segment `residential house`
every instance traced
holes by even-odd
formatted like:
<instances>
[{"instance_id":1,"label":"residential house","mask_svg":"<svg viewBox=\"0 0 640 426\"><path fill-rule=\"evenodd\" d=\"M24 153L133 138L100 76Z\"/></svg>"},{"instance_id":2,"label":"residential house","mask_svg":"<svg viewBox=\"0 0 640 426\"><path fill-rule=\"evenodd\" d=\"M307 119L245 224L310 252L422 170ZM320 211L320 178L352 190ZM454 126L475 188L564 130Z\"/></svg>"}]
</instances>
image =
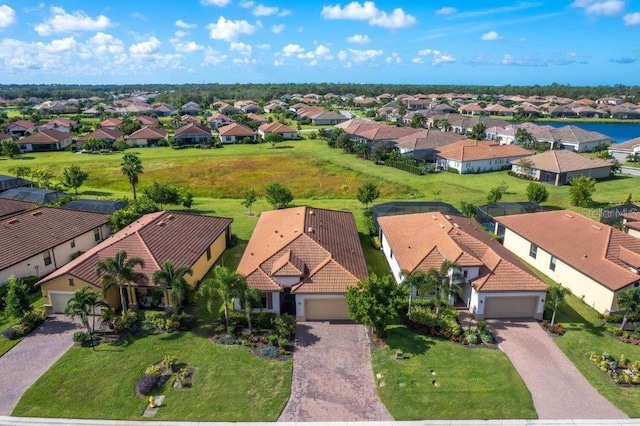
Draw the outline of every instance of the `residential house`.
<instances>
[{"instance_id":1,"label":"residential house","mask_svg":"<svg viewBox=\"0 0 640 426\"><path fill-rule=\"evenodd\" d=\"M625 231L630 235L639 239L640 239L640 212L630 212L623 214L623 223Z\"/></svg>"},{"instance_id":2,"label":"residential house","mask_svg":"<svg viewBox=\"0 0 640 426\"><path fill-rule=\"evenodd\" d=\"M401 154L411 155L416 160L434 163L436 160L437 149L458 141L466 139L466 136L451 132L444 132L437 129L433 130L421 129L420 131L401 137L395 140L395 145Z\"/></svg>"},{"instance_id":3,"label":"residential house","mask_svg":"<svg viewBox=\"0 0 640 426\"><path fill-rule=\"evenodd\" d=\"M346 320L350 319L344 295L347 289L368 278L367 268L353 215L349 212L311 208L308 206L262 212L238 267L238 272L246 277L248 284L260 292L264 310L278 314L286 313L300 320Z\"/></svg>"},{"instance_id":4,"label":"residential house","mask_svg":"<svg viewBox=\"0 0 640 426\"><path fill-rule=\"evenodd\" d=\"M227 125L235 122L234 120L227 116L223 114L219 113L215 113L207 117L207 123L217 128L222 126L226 126Z\"/></svg>"},{"instance_id":5,"label":"residential house","mask_svg":"<svg viewBox=\"0 0 640 426\"><path fill-rule=\"evenodd\" d=\"M13 137L23 137L29 133L33 133L36 129L36 125L30 121L24 120L19 119L9 124L6 128L6 132Z\"/></svg>"},{"instance_id":6,"label":"residential house","mask_svg":"<svg viewBox=\"0 0 640 426\"><path fill-rule=\"evenodd\" d=\"M636 119L640 118L640 111L638 110L638 106L630 103L623 103L625 104L618 105L610 108L609 112L612 118L625 119Z\"/></svg>"},{"instance_id":7,"label":"residential house","mask_svg":"<svg viewBox=\"0 0 640 426\"><path fill-rule=\"evenodd\" d=\"M168 132L164 128L150 127L143 127L140 129L127 136L127 142L129 146L134 147L157 146L163 141L168 141Z\"/></svg>"},{"instance_id":8,"label":"residential house","mask_svg":"<svg viewBox=\"0 0 640 426\"><path fill-rule=\"evenodd\" d=\"M397 282L400 283L404 280L403 271L413 272L417 271L428 272L431 268L440 269L444 261L455 262L464 280L460 283L450 283L462 287L462 301L477 320L492 318L520 318L524 317L542 319L547 286L522 264L519 259L508 251L494 239L479 225L466 217L437 212L410 214L379 217L378 221L380 228L379 236L386 259ZM411 290L415 296L424 296L418 295L415 288ZM456 302L452 298L448 302Z\"/></svg>"},{"instance_id":9,"label":"residential house","mask_svg":"<svg viewBox=\"0 0 640 426\"><path fill-rule=\"evenodd\" d=\"M183 114L180 118L180 122L184 124L188 124L192 123L197 124L201 124L201 121L199 117L193 115L187 114Z\"/></svg>"},{"instance_id":10,"label":"residential house","mask_svg":"<svg viewBox=\"0 0 640 426\"><path fill-rule=\"evenodd\" d=\"M199 114L200 110L200 105L195 102L191 101L189 101L181 106L181 112L184 114L190 115L194 115L195 116Z\"/></svg>"},{"instance_id":11,"label":"residential house","mask_svg":"<svg viewBox=\"0 0 640 426\"><path fill-rule=\"evenodd\" d=\"M21 178L12 176L4 175L0 175L0 192L10 189L23 186L30 186L34 185L34 182Z\"/></svg>"},{"instance_id":12,"label":"residential house","mask_svg":"<svg viewBox=\"0 0 640 426\"><path fill-rule=\"evenodd\" d=\"M620 143L612 144L608 147L608 151L611 155L613 159L621 162L625 162L629 156L637 155L640 160L640 137Z\"/></svg>"},{"instance_id":13,"label":"residential house","mask_svg":"<svg viewBox=\"0 0 640 426\"><path fill-rule=\"evenodd\" d=\"M147 214L39 282L43 296L45 306L55 313L62 312L74 292L86 287L102 293L103 287L102 281L95 272L96 264L114 256L123 249L130 257L141 257L144 262L144 267L135 266L135 271L141 274L141 278L128 286L125 291L125 298L129 306L136 306L140 308L161 308L169 305L168 292L158 288L152 281L153 273L159 270L165 262L171 261L175 267L186 266L191 267L193 274L185 274L185 279L190 286L195 287L204 277L227 247L232 219L228 218L171 212L158 212ZM113 308L119 308L121 304L118 289L114 287L107 291L106 302Z\"/></svg>"},{"instance_id":14,"label":"residential house","mask_svg":"<svg viewBox=\"0 0 640 426\"><path fill-rule=\"evenodd\" d=\"M124 123L121 119L111 117L104 120L100 122L99 127L103 129L114 130L118 130L116 129Z\"/></svg>"},{"instance_id":15,"label":"residential house","mask_svg":"<svg viewBox=\"0 0 640 426\"><path fill-rule=\"evenodd\" d=\"M246 126L237 123L234 123L221 127L218 130L219 135L221 143L233 143L238 142L246 138L248 138L253 141L257 140L256 139L256 134L254 130Z\"/></svg>"},{"instance_id":16,"label":"residential house","mask_svg":"<svg viewBox=\"0 0 640 426\"><path fill-rule=\"evenodd\" d=\"M65 209L48 207L40 207L35 209L7 217L1 220L0 233L0 283L6 283L9 277L13 275L19 278L29 276L43 277L68 263L79 252L83 252L88 250L110 234L109 217L105 214L70 211Z\"/></svg>"},{"instance_id":17,"label":"residential house","mask_svg":"<svg viewBox=\"0 0 640 426\"><path fill-rule=\"evenodd\" d=\"M157 103L152 105L152 110L150 111L158 116L171 116L175 111L175 109L170 104L164 103Z\"/></svg>"},{"instance_id":18,"label":"residential house","mask_svg":"<svg viewBox=\"0 0 640 426\"><path fill-rule=\"evenodd\" d=\"M277 134L281 135L283 139L287 140L294 139L298 139L298 135L297 131L286 125L276 122L262 124L258 129L258 134L264 139L271 134Z\"/></svg>"},{"instance_id":19,"label":"residential house","mask_svg":"<svg viewBox=\"0 0 640 426\"><path fill-rule=\"evenodd\" d=\"M135 117L135 121L137 121L142 127L149 126L156 126L159 124L159 120L157 118L149 116L143 115Z\"/></svg>"},{"instance_id":20,"label":"residential house","mask_svg":"<svg viewBox=\"0 0 640 426\"><path fill-rule=\"evenodd\" d=\"M616 97L604 97L596 100L595 103L598 104L615 105L619 105L623 103L624 101L623 99Z\"/></svg>"},{"instance_id":21,"label":"residential house","mask_svg":"<svg viewBox=\"0 0 640 426\"><path fill-rule=\"evenodd\" d=\"M406 136L420 132L422 129L407 127L400 127L392 126L362 119L352 119L334 126L343 129L349 135L351 140L358 143L366 144L371 148L380 143L390 146L394 145L396 140Z\"/></svg>"},{"instance_id":22,"label":"residential house","mask_svg":"<svg viewBox=\"0 0 640 426\"><path fill-rule=\"evenodd\" d=\"M12 136L8 133L6 133L2 131L0 131L0 144L5 141L10 140L12 140Z\"/></svg>"},{"instance_id":23,"label":"residential house","mask_svg":"<svg viewBox=\"0 0 640 426\"><path fill-rule=\"evenodd\" d=\"M77 123L76 122L62 117L58 117L38 127L39 130L56 130L65 133L69 133L77 127Z\"/></svg>"},{"instance_id":24,"label":"residential house","mask_svg":"<svg viewBox=\"0 0 640 426\"><path fill-rule=\"evenodd\" d=\"M257 122L261 125L269 122L270 121L266 118L258 114L252 113L248 113L247 112L246 117L248 120L252 120Z\"/></svg>"},{"instance_id":25,"label":"residential house","mask_svg":"<svg viewBox=\"0 0 640 426\"><path fill-rule=\"evenodd\" d=\"M446 145L437 149L436 160L438 168L444 170L455 169L461 174L476 173L499 170L510 169L511 163L525 157L529 156L531 152L517 145L502 145L498 144L493 141L481 141L466 139Z\"/></svg>"},{"instance_id":26,"label":"residential house","mask_svg":"<svg viewBox=\"0 0 640 426\"><path fill-rule=\"evenodd\" d=\"M560 149L561 150L552 150L526 157L514 162L511 167L513 172L519 175L530 177L540 182L551 183L557 186L569 184L572 179L579 176L586 176L595 179L603 179L610 176L613 165L611 162L598 158L590 158L573 151Z\"/></svg>"},{"instance_id":27,"label":"residential house","mask_svg":"<svg viewBox=\"0 0 640 426\"><path fill-rule=\"evenodd\" d=\"M92 139L96 140L100 142L106 146L112 146L115 141L124 137L124 133L118 129L104 128L98 128L98 129L86 135L84 135L78 138L79 145L81 146L83 142Z\"/></svg>"},{"instance_id":28,"label":"residential house","mask_svg":"<svg viewBox=\"0 0 640 426\"><path fill-rule=\"evenodd\" d=\"M62 150L71 145L73 141L71 133L65 132L60 132L56 130L42 130L42 131L34 133L17 141L21 153L28 152L53 151Z\"/></svg>"},{"instance_id":29,"label":"residential house","mask_svg":"<svg viewBox=\"0 0 640 426\"><path fill-rule=\"evenodd\" d=\"M632 288L640 286L640 240L619 230L572 211L562 210L500 217L496 218L497 226L496 233L503 238L505 248L509 250L561 285L571 290L573 294L601 313L605 313L618 310L617 300L620 293Z\"/></svg>"},{"instance_id":30,"label":"residential house","mask_svg":"<svg viewBox=\"0 0 640 426\"><path fill-rule=\"evenodd\" d=\"M312 125L335 125L344 122L348 120L344 115L335 112L329 111L319 107L312 106L310 107L301 108L296 111L299 119L303 119L310 118Z\"/></svg>"},{"instance_id":31,"label":"residential house","mask_svg":"<svg viewBox=\"0 0 640 426\"><path fill-rule=\"evenodd\" d=\"M211 129L198 123L189 123L175 131L175 141L180 145L189 145L206 143L212 140Z\"/></svg>"},{"instance_id":32,"label":"residential house","mask_svg":"<svg viewBox=\"0 0 640 426\"><path fill-rule=\"evenodd\" d=\"M567 125L550 131L557 147L573 150L577 152L581 152L590 151L601 145L610 145L616 142L612 138L598 132L588 131L573 125Z\"/></svg>"},{"instance_id":33,"label":"residential house","mask_svg":"<svg viewBox=\"0 0 640 426\"><path fill-rule=\"evenodd\" d=\"M15 215L15 214L23 212L32 208L36 207L36 204L24 201L7 199L3 199L0 203L0 221L2 221L9 216Z\"/></svg>"}]
</instances>

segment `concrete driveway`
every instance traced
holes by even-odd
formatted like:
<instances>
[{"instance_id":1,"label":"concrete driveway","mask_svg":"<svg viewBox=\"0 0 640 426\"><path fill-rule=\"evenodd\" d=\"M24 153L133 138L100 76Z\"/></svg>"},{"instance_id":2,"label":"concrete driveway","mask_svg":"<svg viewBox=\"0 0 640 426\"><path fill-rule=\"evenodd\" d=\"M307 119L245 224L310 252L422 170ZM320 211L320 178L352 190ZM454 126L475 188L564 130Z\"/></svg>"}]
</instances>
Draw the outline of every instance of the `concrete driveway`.
<instances>
[{"instance_id":1,"label":"concrete driveway","mask_svg":"<svg viewBox=\"0 0 640 426\"><path fill-rule=\"evenodd\" d=\"M55 315L48 319L9 351L0 358L0 389L2 389L2 396L0 400L0 416L9 416L25 391L52 365L72 346L72 335L80 327L65 316Z\"/></svg>"},{"instance_id":2,"label":"concrete driveway","mask_svg":"<svg viewBox=\"0 0 640 426\"><path fill-rule=\"evenodd\" d=\"M363 325L322 322L305 322L297 324L291 396L278 421L295 422L316 421L320 422L337 421L373 421L392 420L391 416L376 395L371 362L369 340Z\"/></svg>"},{"instance_id":3,"label":"concrete driveway","mask_svg":"<svg viewBox=\"0 0 640 426\"><path fill-rule=\"evenodd\" d=\"M488 320L490 327L494 332L499 345L509 358L530 391L539 419L622 419L628 417L596 391L581 374L536 321Z\"/></svg>"}]
</instances>

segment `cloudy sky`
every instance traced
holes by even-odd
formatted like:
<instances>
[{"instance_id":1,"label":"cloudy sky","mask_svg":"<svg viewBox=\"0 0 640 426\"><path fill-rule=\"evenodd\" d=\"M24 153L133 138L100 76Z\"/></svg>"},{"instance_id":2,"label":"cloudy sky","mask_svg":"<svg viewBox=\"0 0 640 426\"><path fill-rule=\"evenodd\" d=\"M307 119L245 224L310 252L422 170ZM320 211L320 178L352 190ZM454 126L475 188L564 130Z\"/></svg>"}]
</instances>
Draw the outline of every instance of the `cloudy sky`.
<instances>
[{"instance_id":1,"label":"cloudy sky","mask_svg":"<svg viewBox=\"0 0 640 426\"><path fill-rule=\"evenodd\" d=\"M206 83L327 82L449 84L549 84L553 82L576 85L613 84L640 84L640 0L451 1L429 0L366 1L304 0L167 0L57 1L53 3L25 0L0 0L0 83Z\"/></svg>"}]
</instances>

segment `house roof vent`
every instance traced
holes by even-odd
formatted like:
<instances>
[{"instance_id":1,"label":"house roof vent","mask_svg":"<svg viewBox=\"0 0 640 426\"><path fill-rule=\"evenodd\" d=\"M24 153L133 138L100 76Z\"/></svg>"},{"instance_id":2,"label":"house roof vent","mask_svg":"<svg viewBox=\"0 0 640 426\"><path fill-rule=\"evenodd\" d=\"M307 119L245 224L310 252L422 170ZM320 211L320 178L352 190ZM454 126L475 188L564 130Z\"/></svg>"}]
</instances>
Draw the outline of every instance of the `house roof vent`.
<instances>
[{"instance_id":1,"label":"house roof vent","mask_svg":"<svg viewBox=\"0 0 640 426\"><path fill-rule=\"evenodd\" d=\"M573 217L573 215L566 213L564 215L569 218L572 219Z\"/></svg>"},{"instance_id":2,"label":"house roof vent","mask_svg":"<svg viewBox=\"0 0 640 426\"><path fill-rule=\"evenodd\" d=\"M602 228L598 226L594 225L591 225L592 228L599 231L603 229Z\"/></svg>"},{"instance_id":3,"label":"house roof vent","mask_svg":"<svg viewBox=\"0 0 640 426\"><path fill-rule=\"evenodd\" d=\"M308 227L307 232L309 233L313 233L315 232L313 227Z\"/></svg>"}]
</instances>

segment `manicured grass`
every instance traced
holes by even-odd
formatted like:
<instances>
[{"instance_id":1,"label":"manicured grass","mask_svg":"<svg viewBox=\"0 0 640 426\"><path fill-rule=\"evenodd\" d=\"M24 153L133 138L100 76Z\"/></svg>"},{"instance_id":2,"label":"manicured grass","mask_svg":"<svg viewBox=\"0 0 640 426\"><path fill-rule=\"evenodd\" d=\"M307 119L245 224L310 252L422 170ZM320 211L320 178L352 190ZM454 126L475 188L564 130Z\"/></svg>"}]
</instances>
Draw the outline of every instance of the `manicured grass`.
<instances>
[{"instance_id":1,"label":"manicured grass","mask_svg":"<svg viewBox=\"0 0 640 426\"><path fill-rule=\"evenodd\" d=\"M173 333L130 340L123 344L100 345L95 349L74 347L59 359L23 396L11 415L18 416L140 420L148 399L135 396L135 382L149 365L160 362L165 355L177 355L178 362L197 367L192 388L188 390L176 390L171 387L172 380L154 394L166 394L165 404L153 420L218 421L276 421L290 394L292 362L271 361L256 357L243 348L215 345L205 338L191 333Z\"/></svg>"},{"instance_id":2,"label":"manicured grass","mask_svg":"<svg viewBox=\"0 0 640 426\"><path fill-rule=\"evenodd\" d=\"M376 380L378 396L396 420L439 419L500 419L504 418L525 419L537 417L529 392L505 354L498 350L481 348L470 349L449 341L418 335L401 326L395 326L388 329L387 346L372 350L372 361L374 374L382 373L382 378ZM396 360L396 350L402 350L409 359ZM435 379L440 387L432 386Z\"/></svg>"},{"instance_id":3,"label":"manicured grass","mask_svg":"<svg viewBox=\"0 0 640 426\"><path fill-rule=\"evenodd\" d=\"M0 357L7 352L22 340L22 339L9 340L0 335ZM4 312L0 312L0 331L16 323L17 321L15 318L5 315ZM31 301L31 305L33 309L40 308L43 304L42 294L38 291L29 295Z\"/></svg>"}]
</instances>

